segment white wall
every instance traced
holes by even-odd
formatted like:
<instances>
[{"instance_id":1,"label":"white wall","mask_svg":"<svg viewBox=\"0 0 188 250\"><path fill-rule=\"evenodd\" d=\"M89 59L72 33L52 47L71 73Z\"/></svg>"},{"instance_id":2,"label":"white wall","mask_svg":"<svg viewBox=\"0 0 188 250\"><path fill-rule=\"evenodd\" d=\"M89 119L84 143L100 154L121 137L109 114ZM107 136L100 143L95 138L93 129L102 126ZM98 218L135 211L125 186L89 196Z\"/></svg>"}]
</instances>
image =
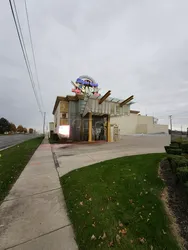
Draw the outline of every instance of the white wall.
<instances>
[{"instance_id":1,"label":"white wall","mask_svg":"<svg viewBox=\"0 0 188 250\"><path fill-rule=\"evenodd\" d=\"M131 115L122 116L112 117L110 118L111 122L111 124L117 124L120 130L120 135L129 134L134 134L136 133L137 123L138 116L134 114L129 114Z\"/></svg>"},{"instance_id":2,"label":"white wall","mask_svg":"<svg viewBox=\"0 0 188 250\"><path fill-rule=\"evenodd\" d=\"M131 114L126 116L111 117L111 124L117 124L120 130L120 135L131 134L138 134L145 133L143 134L152 133L162 133L160 132L168 133L168 125L164 125L156 124L153 123L153 117L151 116L141 116L136 114L130 113Z\"/></svg>"}]
</instances>

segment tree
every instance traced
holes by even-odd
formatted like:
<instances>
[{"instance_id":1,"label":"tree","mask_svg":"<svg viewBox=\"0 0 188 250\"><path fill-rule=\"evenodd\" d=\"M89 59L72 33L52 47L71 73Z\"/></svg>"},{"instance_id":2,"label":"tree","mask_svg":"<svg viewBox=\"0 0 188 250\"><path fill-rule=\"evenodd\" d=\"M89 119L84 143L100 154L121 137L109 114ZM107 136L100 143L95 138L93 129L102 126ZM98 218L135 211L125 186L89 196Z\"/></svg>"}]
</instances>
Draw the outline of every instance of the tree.
<instances>
[{"instance_id":1,"label":"tree","mask_svg":"<svg viewBox=\"0 0 188 250\"><path fill-rule=\"evenodd\" d=\"M4 118L0 118L0 133L2 134L6 132L9 132L10 130L10 125L9 121Z\"/></svg>"},{"instance_id":2,"label":"tree","mask_svg":"<svg viewBox=\"0 0 188 250\"><path fill-rule=\"evenodd\" d=\"M12 132L16 132L16 127L14 123L10 123L10 131Z\"/></svg>"},{"instance_id":3,"label":"tree","mask_svg":"<svg viewBox=\"0 0 188 250\"><path fill-rule=\"evenodd\" d=\"M33 133L33 129L31 128L29 128L29 133L32 134Z\"/></svg>"},{"instance_id":4,"label":"tree","mask_svg":"<svg viewBox=\"0 0 188 250\"><path fill-rule=\"evenodd\" d=\"M17 132L21 133L24 132L24 129L22 125L19 125L17 128Z\"/></svg>"},{"instance_id":5,"label":"tree","mask_svg":"<svg viewBox=\"0 0 188 250\"><path fill-rule=\"evenodd\" d=\"M23 132L26 133L27 133L27 128L23 128Z\"/></svg>"}]
</instances>

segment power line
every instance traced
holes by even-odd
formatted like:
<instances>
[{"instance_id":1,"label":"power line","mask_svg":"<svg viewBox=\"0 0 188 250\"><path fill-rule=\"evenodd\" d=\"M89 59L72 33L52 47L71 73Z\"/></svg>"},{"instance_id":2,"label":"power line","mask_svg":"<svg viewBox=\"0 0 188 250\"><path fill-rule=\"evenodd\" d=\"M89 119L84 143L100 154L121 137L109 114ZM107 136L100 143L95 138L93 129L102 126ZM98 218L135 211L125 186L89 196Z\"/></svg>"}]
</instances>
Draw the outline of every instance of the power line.
<instances>
[{"instance_id":1,"label":"power line","mask_svg":"<svg viewBox=\"0 0 188 250\"><path fill-rule=\"evenodd\" d=\"M18 15L16 7L15 1L13 0L14 8L13 10L13 6L11 0L9 0L9 2L11 10L15 25L16 29L20 44L24 58L24 59L27 69L31 83L33 90L37 103L39 110L41 113L42 114L40 103L38 99L37 93L35 88L35 84L34 82L32 73L28 57L22 32L21 26L20 24ZM15 12L14 14L14 10L15 8Z\"/></svg>"},{"instance_id":2,"label":"power line","mask_svg":"<svg viewBox=\"0 0 188 250\"><path fill-rule=\"evenodd\" d=\"M42 97L40 85L39 80L37 67L36 62L34 48L32 38L30 24L28 10L27 6L27 2L26 0L24 1L25 5L25 9L27 18L27 22L28 26L29 34L31 46L33 58L35 70L37 82L40 96L42 106L44 109L44 105Z\"/></svg>"}]
</instances>

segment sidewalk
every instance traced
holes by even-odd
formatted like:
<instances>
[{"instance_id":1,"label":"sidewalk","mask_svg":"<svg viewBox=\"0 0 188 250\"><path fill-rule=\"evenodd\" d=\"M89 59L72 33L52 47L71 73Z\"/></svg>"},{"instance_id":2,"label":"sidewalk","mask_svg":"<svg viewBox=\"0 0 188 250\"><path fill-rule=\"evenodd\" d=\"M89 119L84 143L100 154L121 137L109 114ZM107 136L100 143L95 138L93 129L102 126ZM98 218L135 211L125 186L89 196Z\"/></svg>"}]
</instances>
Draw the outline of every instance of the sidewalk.
<instances>
[{"instance_id":1,"label":"sidewalk","mask_svg":"<svg viewBox=\"0 0 188 250\"><path fill-rule=\"evenodd\" d=\"M76 250L78 249L74 240L74 236L71 224L66 213L65 205L62 192L60 185L58 176L52 156L51 148L46 139L44 141L37 150L27 165L21 175L0 207L0 250L8 249L15 250Z\"/></svg>"}]
</instances>

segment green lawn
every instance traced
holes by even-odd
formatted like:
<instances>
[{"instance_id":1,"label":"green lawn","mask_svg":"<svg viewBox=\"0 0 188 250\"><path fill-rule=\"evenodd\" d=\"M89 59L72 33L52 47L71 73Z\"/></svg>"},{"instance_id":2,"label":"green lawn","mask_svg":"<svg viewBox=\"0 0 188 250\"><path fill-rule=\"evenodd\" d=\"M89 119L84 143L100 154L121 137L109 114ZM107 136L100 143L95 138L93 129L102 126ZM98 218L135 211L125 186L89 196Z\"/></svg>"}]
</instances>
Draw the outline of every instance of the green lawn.
<instances>
[{"instance_id":1,"label":"green lawn","mask_svg":"<svg viewBox=\"0 0 188 250\"><path fill-rule=\"evenodd\" d=\"M41 143L43 139L43 137L37 137L39 138L32 139L15 146L11 148L0 151L0 202L3 200L8 193L12 186L19 176L34 152Z\"/></svg>"},{"instance_id":2,"label":"green lawn","mask_svg":"<svg viewBox=\"0 0 188 250\"><path fill-rule=\"evenodd\" d=\"M160 198L160 194L164 187L164 184L158 176L158 169L160 160L164 157L164 154L151 154L144 155L125 157L107 161L73 171L62 177L61 181L69 215L74 227L77 242L80 250L107 249L111 248L116 249L138 249L157 250L164 249L171 250L180 249L177 245L176 241L169 228L169 221L166 215Z\"/></svg>"}]
</instances>

